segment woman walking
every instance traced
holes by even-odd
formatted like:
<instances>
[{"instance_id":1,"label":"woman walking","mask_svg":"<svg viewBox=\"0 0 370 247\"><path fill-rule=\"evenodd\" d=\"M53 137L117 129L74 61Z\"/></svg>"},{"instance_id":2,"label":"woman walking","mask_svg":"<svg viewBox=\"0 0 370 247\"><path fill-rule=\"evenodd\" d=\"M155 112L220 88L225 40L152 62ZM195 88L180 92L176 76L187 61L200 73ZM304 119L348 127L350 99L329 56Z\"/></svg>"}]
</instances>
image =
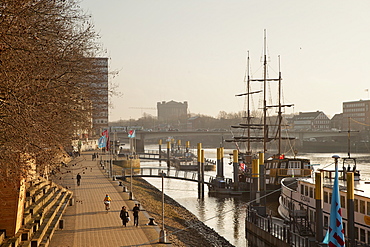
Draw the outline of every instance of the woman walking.
<instances>
[{"instance_id":1,"label":"woman walking","mask_svg":"<svg viewBox=\"0 0 370 247\"><path fill-rule=\"evenodd\" d=\"M122 221L123 226L127 227L126 226L126 225L129 220L129 215L127 211L125 206L123 206L121 211L120 212L120 217Z\"/></svg>"}]
</instances>

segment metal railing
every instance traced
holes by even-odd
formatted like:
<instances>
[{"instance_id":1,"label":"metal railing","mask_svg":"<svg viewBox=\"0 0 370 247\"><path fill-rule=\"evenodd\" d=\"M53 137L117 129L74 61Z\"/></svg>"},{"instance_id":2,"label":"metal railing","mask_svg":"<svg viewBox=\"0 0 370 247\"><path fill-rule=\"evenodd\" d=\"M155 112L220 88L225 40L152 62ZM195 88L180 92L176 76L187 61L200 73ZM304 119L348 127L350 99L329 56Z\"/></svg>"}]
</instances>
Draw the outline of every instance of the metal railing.
<instances>
[{"instance_id":1,"label":"metal railing","mask_svg":"<svg viewBox=\"0 0 370 247\"><path fill-rule=\"evenodd\" d=\"M296 233L291 231L288 225L274 223L272 217L264 217L258 214L256 210L247 207L246 220L252 223L257 227L262 230L278 239L286 243L290 244L290 246L305 247L310 247L310 241L308 237L301 236Z\"/></svg>"}]
</instances>

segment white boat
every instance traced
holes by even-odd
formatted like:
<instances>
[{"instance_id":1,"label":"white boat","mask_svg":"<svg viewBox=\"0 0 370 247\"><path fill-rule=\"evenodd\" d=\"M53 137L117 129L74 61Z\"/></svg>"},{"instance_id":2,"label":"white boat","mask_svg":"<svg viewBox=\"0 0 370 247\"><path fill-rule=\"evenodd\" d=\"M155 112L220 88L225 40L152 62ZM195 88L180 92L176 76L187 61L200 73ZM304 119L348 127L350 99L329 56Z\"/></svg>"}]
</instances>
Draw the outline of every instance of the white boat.
<instances>
[{"instance_id":1,"label":"white boat","mask_svg":"<svg viewBox=\"0 0 370 247\"><path fill-rule=\"evenodd\" d=\"M281 180L281 194L279 200L279 205L278 212L282 218L293 225L300 234L311 234L315 232L315 217L316 211L315 188L315 182L313 177L309 178L302 178L292 177ZM355 158L346 158L343 162L343 166L338 168L339 178L340 201L342 209L342 216L345 235L346 237L348 232L347 189L346 175L349 169L354 173L354 226L355 238L359 246L370 246L370 182L360 180L360 172L356 168ZM335 168L329 169L326 168L317 170L323 173L324 180L323 183L323 236L325 234L330 222L330 213L332 189L335 175ZM352 160L351 166L347 166L348 160Z\"/></svg>"}]
</instances>

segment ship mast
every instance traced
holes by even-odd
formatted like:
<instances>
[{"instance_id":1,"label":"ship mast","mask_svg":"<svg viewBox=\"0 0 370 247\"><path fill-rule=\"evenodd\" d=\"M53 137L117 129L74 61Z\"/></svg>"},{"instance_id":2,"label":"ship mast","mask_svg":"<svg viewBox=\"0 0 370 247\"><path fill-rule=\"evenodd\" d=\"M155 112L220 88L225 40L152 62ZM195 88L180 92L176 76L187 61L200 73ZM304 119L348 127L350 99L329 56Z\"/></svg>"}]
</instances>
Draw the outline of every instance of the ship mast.
<instances>
[{"instance_id":1,"label":"ship mast","mask_svg":"<svg viewBox=\"0 0 370 247\"><path fill-rule=\"evenodd\" d=\"M267 122L267 118L266 111L267 113L266 94L267 75L267 64L266 39L266 28L264 31L264 69L263 88L263 136L263 153L265 154L267 150L267 143L268 133Z\"/></svg>"}]
</instances>

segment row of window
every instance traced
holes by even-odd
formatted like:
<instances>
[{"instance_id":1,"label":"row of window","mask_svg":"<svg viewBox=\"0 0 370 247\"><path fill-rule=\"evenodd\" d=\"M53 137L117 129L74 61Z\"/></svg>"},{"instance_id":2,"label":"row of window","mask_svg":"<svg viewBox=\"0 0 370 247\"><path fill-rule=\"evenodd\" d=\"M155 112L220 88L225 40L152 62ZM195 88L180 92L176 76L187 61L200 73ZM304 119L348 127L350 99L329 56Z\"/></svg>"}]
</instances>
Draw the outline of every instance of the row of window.
<instances>
[{"instance_id":1,"label":"row of window","mask_svg":"<svg viewBox=\"0 0 370 247\"><path fill-rule=\"evenodd\" d=\"M365 103L345 103L347 104L343 104L343 108L347 108L358 107L364 107L365 105Z\"/></svg>"},{"instance_id":2,"label":"row of window","mask_svg":"<svg viewBox=\"0 0 370 247\"><path fill-rule=\"evenodd\" d=\"M367 201L362 200L354 199L354 211L359 213L364 214L370 215L370 201L365 202ZM301 194L307 196L311 198L315 198L315 192L313 187L306 186L301 184ZM325 191L323 197L324 203L331 203L332 195L332 193ZM346 208L346 197L342 195L340 196L341 206L342 208Z\"/></svg>"}]
</instances>

